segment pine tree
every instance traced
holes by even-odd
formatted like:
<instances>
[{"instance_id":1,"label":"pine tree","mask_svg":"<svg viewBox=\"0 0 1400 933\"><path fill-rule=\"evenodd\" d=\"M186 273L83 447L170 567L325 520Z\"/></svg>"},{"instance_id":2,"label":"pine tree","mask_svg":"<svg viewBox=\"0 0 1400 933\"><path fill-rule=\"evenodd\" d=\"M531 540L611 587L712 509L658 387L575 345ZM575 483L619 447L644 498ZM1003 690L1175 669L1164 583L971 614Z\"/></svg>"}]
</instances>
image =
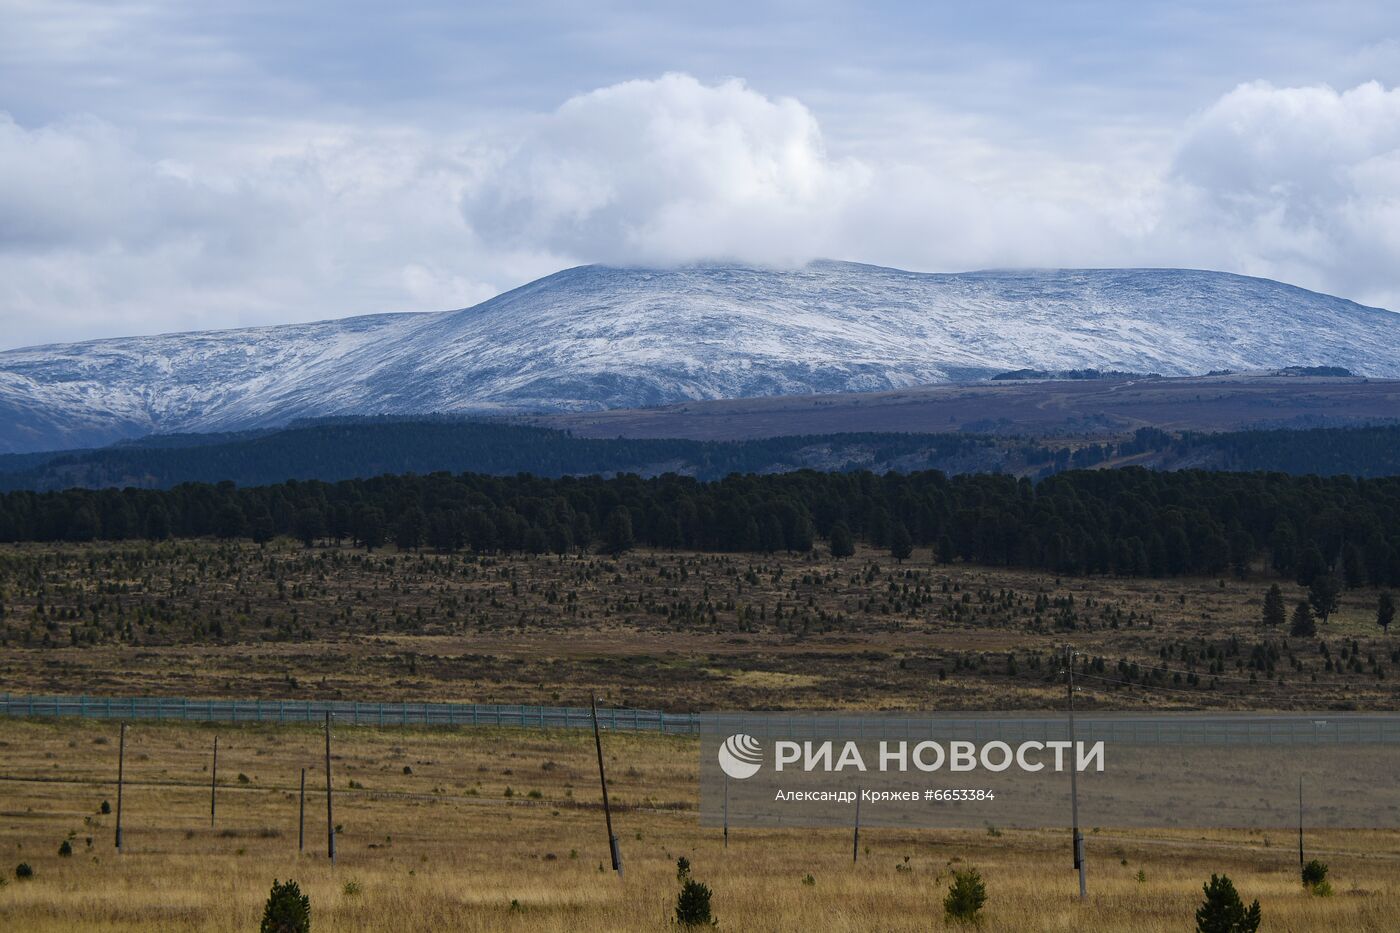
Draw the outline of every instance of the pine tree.
<instances>
[{"instance_id":1,"label":"pine tree","mask_svg":"<svg viewBox=\"0 0 1400 933\"><path fill-rule=\"evenodd\" d=\"M1264 599L1262 621L1265 626L1274 627L1283 625L1286 620L1286 609L1282 592L1278 584L1272 584Z\"/></svg>"},{"instance_id":2,"label":"pine tree","mask_svg":"<svg viewBox=\"0 0 1400 933\"><path fill-rule=\"evenodd\" d=\"M1343 551L1343 578L1347 588L1354 589L1364 586L1366 581L1365 556L1361 549L1356 544L1348 544Z\"/></svg>"},{"instance_id":3,"label":"pine tree","mask_svg":"<svg viewBox=\"0 0 1400 933\"><path fill-rule=\"evenodd\" d=\"M1378 599L1376 622L1388 636L1389 625L1393 622L1396 610L1394 600L1390 592L1386 591L1381 593Z\"/></svg>"},{"instance_id":4,"label":"pine tree","mask_svg":"<svg viewBox=\"0 0 1400 933\"><path fill-rule=\"evenodd\" d=\"M296 516L295 529L296 535L305 547L309 548L313 546L316 540L325 534L326 525L323 514L319 509L311 507L299 510Z\"/></svg>"},{"instance_id":5,"label":"pine tree","mask_svg":"<svg viewBox=\"0 0 1400 933\"><path fill-rule=\"evenodd\" d=\"M1332 574L1322 574L1313 580L1309 588L1308 601L1315 613L1319 616L1322 623L1326 624L1331 614L1337 608L1341 590L1340 581Z\"/></svg>"},{"instance_id":6,"label":"pine tree","mask_svg":"<svg viewBox=\"0 0 1400 933\"><path fill-rule=\"evenodd\" d=\"M678 867L678 877L681 883L681 889L678 895L675 910L676 925L686 929L717 925L712 914L711 903L712 891L708 886L690 877L687 864L684 875Z\"/></svg>"},{"instance_id":7,"label":"pine tree","mask_svg":"<svg viewBox=\"0 0 1400 933\"><path fill-rule=\"evenodd\" d=\"M574 546L573 532L567 524L557 524L550 530L550 547L553 552L560 555L564 555L570 552Z\"/></svg>"},{"instance_id":8,"label":"pine tree","mask_svg":"<svg viewBox=\"0 0 1400 933\"><path fill-rule=\"evenodd\" d=\"M952 882L944 899L945 917L951 921L961 923L977 923L980 919L979 914L987 899L985 884L976 869L955 870Z\"/></svg>"},{"instance_id":9,"label":"pine tree","mask_svg":"<svg viewBox=\"0 0 1400 933\"><path fill-rule=\"evenodd\" d=\"M1313 637L1317 632L1313 613L1307 601L1299 601L1293 613L1290 631L1290 635L1296 637Z\"/></svg>"},{"instance_id":10,"label":"pine tree","mask_svg":"<svg viewBox=\"0 0 1400 933\"><path fill-rule=\"evenodd\" d=\"M1168 574L1175 576L1188 572L1192 566L1193 554L1190 542L1182 528L1178 526L1169 529L1165 537L1167 569Z\"/></svg>"},{"instance_id":11,"label":"pine tree","mask_svg":"<svg viewBox=\"0 0 1400 933\"><path fill-rule=\"evenodd\" d=\"M308 933L311 929L311 908L308 896L301 893L300 889L296 882L289 879L286 883L274 882L266 904L260 928L260 933Z\"/></svg>"},{"instance_id":12,"label":"pine tree","mask_svg":"<svg viewBox=\"0 0 1400 933\"><path fill-rule=\"evenodd\" d=\"M625 506L619 506L609 514L604 527L604 549L607 553L616 555L621 554L631 549L634 543L634 535L630 512Z\"/></svg>"},{"instance_id":13,"label":"pine tree","mask_svg":"<svg viewBox=\"0 0 1400 933\"><path fill-rule=\"evenodd\" d=\"M1217 876L1213 874L1209 883L1202 886L1206 897L1196 912L1196 933L1256 933L1261 922L1261 910L1257 899L1246 909L1231 880L1225 875Z\"/></svg>"},{"instance_id":14,"label":"pine tree","mask_svg":"<svg viewBox=\"0 0 1400 933\"><path fill-rule=\"evenodd\" d=\"M1296 581L1300 586L1310 587L1316 579L1327 572L1327 565L1320 551L1315 544L1309 544L1302 552L1295 567Z\"/></svg>"},{"instance_id":15,"label":"pine tree","mask_svg":"<svg viewBox=\"0 0 1400 933\"><path fill-rule=\"evenodd\" d=\"M416 551L423 542L423 531L427 524L427 518L419 507L413 505L412 509L406 509L393 526L393 544L398 547L400 551Z\"/></svg>"},{"instance_id":16,"label":"pine tree","mask_svg":"<svg viewBox=\"0 0 1400 933\"><path fill-rule=\"evenodd\" d=\"M913 546L912 539L908 530L904 524L900 522L893 525L890 534L890 545L891 555L900 563L912 555Z\"/></svg>"},{"instance_id":17,"label":"pine tree","mask_svg":"<svg viewBox=\"0 0 1400 933\"><path fill-rule=\"evenodd\" d=\"M355 535L362 546L369 551L384 544L385 536L385 518L383 510L377 507L369 506L362 506L357 511L355 518Z\"/></svg>"},{"instance_id":18,"label":"pine tree","mask_svg":"<svg viewBox=\"0 0 1400 933\"><path fill-rule=\"evenodd\" d=\"M807 553L813 550L815 531L811 519L805 515L801 515L794 525L792 538L789 542L789 550L799 553Z\"/></svg>"},{"instance_id":19,"label":"pine tree","mask_svg":"<svg viewBox=\"0 0 1400 933\"><path fill-rule=\"evenodd\" d=\"M850 529L845 522L839 521L832 526L830 534L830 549L833 558L843 558L851 556L855 553L854 540Z\"/></svg>"},{"instance_id":20,"label":"pine tree","mask_svg":"<svg viewBox=\"0 0 1400 933\"><path fill-rule=\"evenodd\" d=\"M1281 521L1276 525L1270 540L1271 564L1274 570L1283 575L1288 575L1293 572L1297 556L1297 536L1292 525L1286 521Z\"/></svg>"}]
</instances>

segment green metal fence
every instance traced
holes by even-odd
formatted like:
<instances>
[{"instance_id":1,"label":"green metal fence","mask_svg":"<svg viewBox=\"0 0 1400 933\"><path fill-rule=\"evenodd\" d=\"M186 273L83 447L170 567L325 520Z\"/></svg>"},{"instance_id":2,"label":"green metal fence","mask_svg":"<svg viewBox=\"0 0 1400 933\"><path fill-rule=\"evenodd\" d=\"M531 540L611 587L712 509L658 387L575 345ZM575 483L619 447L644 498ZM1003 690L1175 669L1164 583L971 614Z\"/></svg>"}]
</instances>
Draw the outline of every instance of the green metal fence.
<instances>
[{"instance_id":1,"label":"green metal fence","mask_svg":"<svg viewBox=\"0 0 1400 933\"><path fill-rule=\"evenodd\" d=\"M0 715L39 718L74 717L103 719L220 722L322 722L328 711L339 725L492 726L557 729L592 727L591 711L587 708L526 706L521 705L277 700L213 700L155 697L33 696L0 694ZM699 714L675 714L652 710L601 708L597 711L600 727L608 730L685 734L699 732Z\"/></svg>"}]
</instances>

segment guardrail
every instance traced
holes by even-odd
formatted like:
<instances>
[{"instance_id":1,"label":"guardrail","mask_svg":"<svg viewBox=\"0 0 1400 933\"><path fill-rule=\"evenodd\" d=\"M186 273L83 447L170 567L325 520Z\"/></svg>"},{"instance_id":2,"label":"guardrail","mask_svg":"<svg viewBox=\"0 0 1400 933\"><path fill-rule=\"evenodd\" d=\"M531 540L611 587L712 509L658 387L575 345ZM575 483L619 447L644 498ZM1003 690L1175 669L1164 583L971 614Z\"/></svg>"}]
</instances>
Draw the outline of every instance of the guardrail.
<instances>
[{"instance_id":1,"label":"guardrail","mask_svg":"<svg viewBox=\"0 0 1400 933\"><path fill-rule=\"evenodd\" d=\"M73 717L106 719L211 722L247 722L310 723L323 721L328 711L339 725L493 726L554 729L591 728L592 720L589 708L483 704L417 703L386 703L343 701L257 700L215 700L153 697L32 696L0 694L0 715L31 718ZM672 714L654 710L598 708L599 727L607 730L687 734L699 732L700 715L691 713Z\"/></svg>"}]
</instances>

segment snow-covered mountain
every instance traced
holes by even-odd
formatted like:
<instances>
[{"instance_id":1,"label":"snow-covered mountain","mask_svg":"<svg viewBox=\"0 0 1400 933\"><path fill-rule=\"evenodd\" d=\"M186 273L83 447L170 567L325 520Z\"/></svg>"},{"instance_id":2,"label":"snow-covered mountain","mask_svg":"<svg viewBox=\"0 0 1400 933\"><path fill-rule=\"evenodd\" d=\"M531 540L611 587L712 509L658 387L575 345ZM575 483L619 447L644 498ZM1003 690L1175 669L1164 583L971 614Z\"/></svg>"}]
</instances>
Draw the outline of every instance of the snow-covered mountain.
<instances>
[{"instance_id":1,"label":"snow-covered mountain","mask_svg":"<svg viewBox=\"0 0 1400 933\"><path fill-rule=\"evenodd\" d=\"M280 424L301 417L353 414L586 409L645 406L685 400L819 392L864 391L981 378L1004 370L1094 368L1181 375L1215 370L1334 364L1371 376L1400 377L1400 315L1260 278L1186 270L1060 270L922 274L849 263L819 262L793 271L711 266L661 271L584 266L557 273L465 310L433 313L374 315L319 323L95 341L0 351L0 451L15 452L99 444L155 432L228 430Z\"/></svg>"}]
</instances>

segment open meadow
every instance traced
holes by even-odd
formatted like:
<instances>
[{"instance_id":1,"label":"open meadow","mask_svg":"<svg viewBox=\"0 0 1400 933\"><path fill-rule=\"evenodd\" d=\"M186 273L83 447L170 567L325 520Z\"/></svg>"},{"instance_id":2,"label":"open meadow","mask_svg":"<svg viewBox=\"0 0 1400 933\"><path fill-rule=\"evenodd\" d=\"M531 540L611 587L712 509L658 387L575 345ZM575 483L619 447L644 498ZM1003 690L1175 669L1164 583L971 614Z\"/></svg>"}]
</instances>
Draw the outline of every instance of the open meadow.
<instances>
[{"instance_id":1,"label":"open meadow","mask_svg":"<svg viewBox=\"0 0 1400 933\"><path fill-rule=\"evenodd\" d=\"M0 675L9 693L586 705L593 692L607 705L658 709L1051 710L1063 707L1062 648L1075 645L1082 709L1393 709L1397 650L1374 622L1376 591L1350 589L1314 638L1260 625L1267 579L1072 577L937 561L922 549L902 563L863 547L852 557L635 551L622 556L478 556L303 546L284 540L9 546L0 555ZM1267 930L1391 930L1400 907L1400 831L1310 832L1307 853L1331 865L1332 897L1313 896L1299 884L1295 832L1122 830L1086 825L1090 901L1078 903L1067 829L954 831L863 829L856 863L849 831L734 830L726 849L720 831L699 826L697 739L615 732L603 735L625 875L610 872L591 735L583 731L337 727L333 760L338 864L327 862L322 732L305 726L132 723L127 736L124 854L113 847L117 737L116 722L0 720L0 929L32 931L253 930L272 881L292 877L310 894L317 930L654 931L672 926L679 856L711 887L721 930L914 931L944 926L942 900L954 869L976 867L988 884L984 930L1160 931L1188 929L1209 875L1227 871L1246 900L1260 899ZM220 736L218 812L210 826L210 760L213 737ZM306 848L297 854L298 777L307 768ZM20 861L34 868L34 879L15 878ZM1304 591L1284 583L1290 606Z\"/></svg>"},{"instance_id":2,"label":"open meadow","mask_svg":"<svg viewBox=\"0 0 1400 933\"><path fill-rule=\"evenodd\" d=\"M1078 903L1066 830L957 832L863 829L856 863L849 831L733 831L726 850L719 830L700 827L696 812L697 746L693 738L608 734L603 737L625 874L610 872L590 733L557 731L337 728L333 762L338 859L327 862L322 733L309 727L133 724L128 731L123 855L113 849L114 814L102 814L103 800L115 806L117 725L108 721L0 722L0 844L7 883L0 891L0 929L37 933L254 929L273 879L295 878L310 895L315 929L343 931L654 931L673 928L677 857L689 858L694 876L711 886L719 929L747 931L912 931L944 928L942 901L953 868L976 867L987 882L984 930L1143 933L1189 929L1203 880L1227 871L1247 901L1259 898L1267 931L1391 931L1400 908L1400 832L1311 833L1307 853L1331 865L1332 897L1310 895L1298 884L1296 838L1292 832L1152 832L1086 828L1090 900ZM210 826L210 755L214 735L220 738L218 809ZM307 769L306 851L298 855L298 775ZM33 879L15 880L19 861L34 868ZM74 854L58 856L66 839Z\"/></svg>"},{"instance_id":3,"label":"open meadow","mask_svg":"<svg viewBox=\"0 0 1400 933\"><path fill-rule=\"evenodd\" d=\"M123 544L13 545L0 550L0 680L9 692L282 699L324 699L585 705L591 691L606 705L684 711L735 709L1056 709L1064 698L1059 659L1066 643L1080 654L1084 703L1089 708L1394 709L1400 644L1375 625L1376 589L1349 590L1314 638L1289 637L1287 625L1261 625L1262 599L1276 577L1176 578L1062 577L1030 570L938 563L922 548L902 563L862 546L853 558L832 559L824 549L803 555L636 551L617 557L588 554L484 556L302 546L280 539L267 545L202 540ZM1280 580L1287 608L1307 591Z\"/></svg>"}]
</instances>

